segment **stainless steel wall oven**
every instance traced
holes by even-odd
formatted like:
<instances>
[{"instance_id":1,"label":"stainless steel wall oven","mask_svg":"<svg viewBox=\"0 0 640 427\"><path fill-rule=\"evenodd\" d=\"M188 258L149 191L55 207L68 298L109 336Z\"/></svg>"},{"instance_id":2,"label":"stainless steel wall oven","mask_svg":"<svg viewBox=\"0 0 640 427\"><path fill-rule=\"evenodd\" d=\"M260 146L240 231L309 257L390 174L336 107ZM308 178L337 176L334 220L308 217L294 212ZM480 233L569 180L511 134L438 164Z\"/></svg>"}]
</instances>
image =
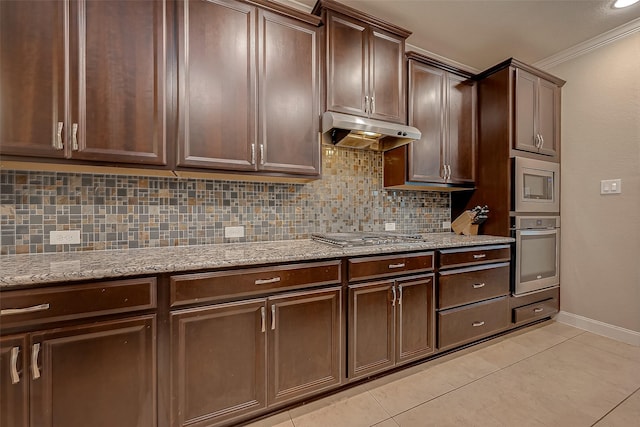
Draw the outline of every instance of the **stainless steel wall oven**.
<instances>
[{"instance_id":1,"label":"stainless steel wall oven","mask_svg":"<svg viewBox=\"0 0 640 427\"><path fill-rule=\"evenodd\" d=\"M560 250L560 216L514 216L512 224L512 235L515 239L514 262L512 286L512 294L517 296L559 286L560 270L559 258Z\"/></svg>"}]
</instances>

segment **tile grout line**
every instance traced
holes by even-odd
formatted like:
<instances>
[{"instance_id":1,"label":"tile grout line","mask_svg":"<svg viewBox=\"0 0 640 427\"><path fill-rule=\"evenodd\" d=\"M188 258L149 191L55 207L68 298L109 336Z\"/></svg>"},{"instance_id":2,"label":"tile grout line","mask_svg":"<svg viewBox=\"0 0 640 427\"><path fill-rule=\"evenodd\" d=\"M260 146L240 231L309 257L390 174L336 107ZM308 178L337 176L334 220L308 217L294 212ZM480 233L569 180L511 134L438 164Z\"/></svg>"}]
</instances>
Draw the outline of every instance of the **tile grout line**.
<instances>
[{"instance_id":1,"label":"tile grout line","mask_svg":"<svg viewBox=\"0 0 640 427\"><path fill-rule=\"evenodd\" d=\"M640 392L640 387L639 387L634 391L632 392L620 402L616 405L610 410L606 413L594 423L590 426L593 427L597 425L597 424L605 418L629 399L636 393Z\"/></svg>"},{"instance_id":2,"label":"tile grout line","mask_svg":"<svg viewBox=\"0 0 640 427\"><path fill-rule=\"evenodd\" d=\"M553 334L565 338L564 340L547 348L517 361L508 365L491 372L467 383L457 387L439 395L429 399L401 412L392 416L395 422L395 417L405 413L414 409L422 405L430 402L441 397L481 380L487 377L517 364L521 362L529 359L542 353L555 347L572 339L561 335ZM467 354L473 354L472 352Z\"/></svg>"},{"instance_id":3,"label":"tile grout line","mask_svg":"<svg viewBox=\"0 0 640 427\"><path fill-rule=\"evenodd\" d=\"M610 350L595 346L587 342L574 341L579 344L583 344L591 348L606 352L611 355L614 355L626 359L634 361L634 359ZM619 341L615 340L611 338L593 333L588 331L584 331L584 332L571 338L571 340L586 333L591 333L600 337L612 340L635 348L635 346Z\"/></svg>"}]
</instances>

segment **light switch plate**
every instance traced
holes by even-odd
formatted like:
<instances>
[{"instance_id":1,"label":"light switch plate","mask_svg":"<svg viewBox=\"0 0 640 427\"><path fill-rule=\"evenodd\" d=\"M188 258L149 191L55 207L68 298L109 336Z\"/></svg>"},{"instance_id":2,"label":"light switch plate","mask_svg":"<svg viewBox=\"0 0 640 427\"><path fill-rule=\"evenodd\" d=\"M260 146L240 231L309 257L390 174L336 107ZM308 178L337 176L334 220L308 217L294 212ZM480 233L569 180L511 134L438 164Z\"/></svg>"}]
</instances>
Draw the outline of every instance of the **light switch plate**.
<instances>
[{"instance_id":1,"label":"light switch plate","mask_svg":"<svg viewBox=\"0 0 640 427\"><path fill-rule=\"evenodd\" d=\"M68 230L64 231L50 231L50 245L65 244L78 244L81 242L80 235L80 230Z\"/></svg>"},{"instance_id":2,"label":"light switch plate","mask_svg":"<svg viewBox=\"0 0 640 427\"><path fill-rule=\"evenodd\" d=\"M395 231L396 229L396 223L394 222L384 223L385 231Z\"/></svg>"},{"instance_id":3,"label":"light switch plate","mask_svg":"<svg viewBox=\"0 0 640 427\"><path fill-rule=\"evenodd\" d=\"M451 221L443 221L442 224L442 228L445 229L450 229L451 227Z\"/></svg>"},{"instance_id":4,"label":"light switch plate","mask_svg":"<svg viewBox=\"0 0 640 427\"><path fill-rule=\"evenodd\" d=\"M601 189L600 194L621 194L621 179L612 179L610 180L600 180L601 185Z\"/></svg>"},{"instance_id":5,"label":"light switch plate","mask_svg":"<svg viewBox=\"0 0 640 427\"><path fill-rule=\"evenodd\" d=\"M237 238L244 237L245 233L244 226L228 226L230 227L225 227L224 232L224 237L227 238Z\"/></svg>"}]
</instances>

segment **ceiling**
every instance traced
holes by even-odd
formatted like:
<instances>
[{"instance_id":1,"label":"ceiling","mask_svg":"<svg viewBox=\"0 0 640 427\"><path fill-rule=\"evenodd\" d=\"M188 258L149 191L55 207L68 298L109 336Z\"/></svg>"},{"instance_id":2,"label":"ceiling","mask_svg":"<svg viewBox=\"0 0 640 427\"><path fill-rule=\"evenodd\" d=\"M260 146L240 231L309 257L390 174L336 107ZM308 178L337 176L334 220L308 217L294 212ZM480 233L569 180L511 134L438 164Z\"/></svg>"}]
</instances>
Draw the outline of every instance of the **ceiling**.
<instances>
[{"instance_id":1,"label":"ceiling","mask_svg":"<svg viewBox=\"0 0 640 427\"><path fill-rule=\"evenodd\" d=\"M640 27L640 2L625 9L616 9L612 7L613 0L337 0L342 3L390 22L413 32L406 43L465 65L473 71L483 70L510 57L532 64L635 20L634 25ZM309 11L317 0L292 0Z\"/></svg>"}]
</instances>

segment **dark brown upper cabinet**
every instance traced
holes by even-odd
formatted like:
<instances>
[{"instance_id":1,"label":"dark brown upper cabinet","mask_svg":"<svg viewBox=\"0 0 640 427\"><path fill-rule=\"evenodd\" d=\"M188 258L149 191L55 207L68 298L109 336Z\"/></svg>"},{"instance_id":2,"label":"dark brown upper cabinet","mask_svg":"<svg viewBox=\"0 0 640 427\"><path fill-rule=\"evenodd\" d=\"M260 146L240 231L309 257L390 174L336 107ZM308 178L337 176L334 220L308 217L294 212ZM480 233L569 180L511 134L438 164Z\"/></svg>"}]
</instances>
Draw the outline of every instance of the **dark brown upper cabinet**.
<instances>
[{"instance_id":1,"label":"dark brown upper cabinet","mask_svg":"<svg viewBox=\"0 0 640 427\"><path fill-rule=\"evenodd\" d=\"M272 4L268 10L238 0L185 1L178 4L178 129L177 166L210 170L245 172L260 172L317 177L320 171L319 112L319 82L318 17L292 11Z\"/></svg>"},{"instance_id":2,"label":"dark brown upper cabinet","mask_svg":"<svg viewBox=\"0 0 640 427\"><path fill-rule=\"evenodd\" d=\"M424 56L411 52L408 55L408 73L409 125L419 128L422 138L409 144L384 153L384 186L391 188L401 188L447 190L474 188L476 169L476 88L470 74Z\"/></svg>"},{"instance_id":3,"label":"dark brown upper cabinet","mask_svg":"<svg viewBox=\"0 0 640 427\"><path fill-rule=\"evenodd\" d=\"M514 149L526 151L554 157L558 156L560 121L560 89L557 84L539 77L520 68L514 68L515 78L515 113L516 121L515 126Z\"/></svg>"},{"instance_id":4,"label":"dark brown upper cabinet","mask_svg":"<svg viewBox=\"0 0 640 427\"><path fill-rule=\"evenodd\" d=\"M412 33L331 0L320 0L314 9L313 13L322 15L326 26L325 34L326 40L325 65L326 77L326 110L356 115L381 120L406 124L406 66L404 58L405 39Z\"/></svg>"},{"instance_id":5,"label":"dark brown upper cabinet","mask_svg":"<svg viewBox=\"0 0 640 427\"><path fill-rule=\"evenodd\" d=\"M167 30L165 2L95 1L45 1L0 2L0 89L2 93L0 113L0 151L5 155L47 158L67 158L100 162L166 165L165 116L166 55L164 42Z\"/></svg>"}]
</instances>

